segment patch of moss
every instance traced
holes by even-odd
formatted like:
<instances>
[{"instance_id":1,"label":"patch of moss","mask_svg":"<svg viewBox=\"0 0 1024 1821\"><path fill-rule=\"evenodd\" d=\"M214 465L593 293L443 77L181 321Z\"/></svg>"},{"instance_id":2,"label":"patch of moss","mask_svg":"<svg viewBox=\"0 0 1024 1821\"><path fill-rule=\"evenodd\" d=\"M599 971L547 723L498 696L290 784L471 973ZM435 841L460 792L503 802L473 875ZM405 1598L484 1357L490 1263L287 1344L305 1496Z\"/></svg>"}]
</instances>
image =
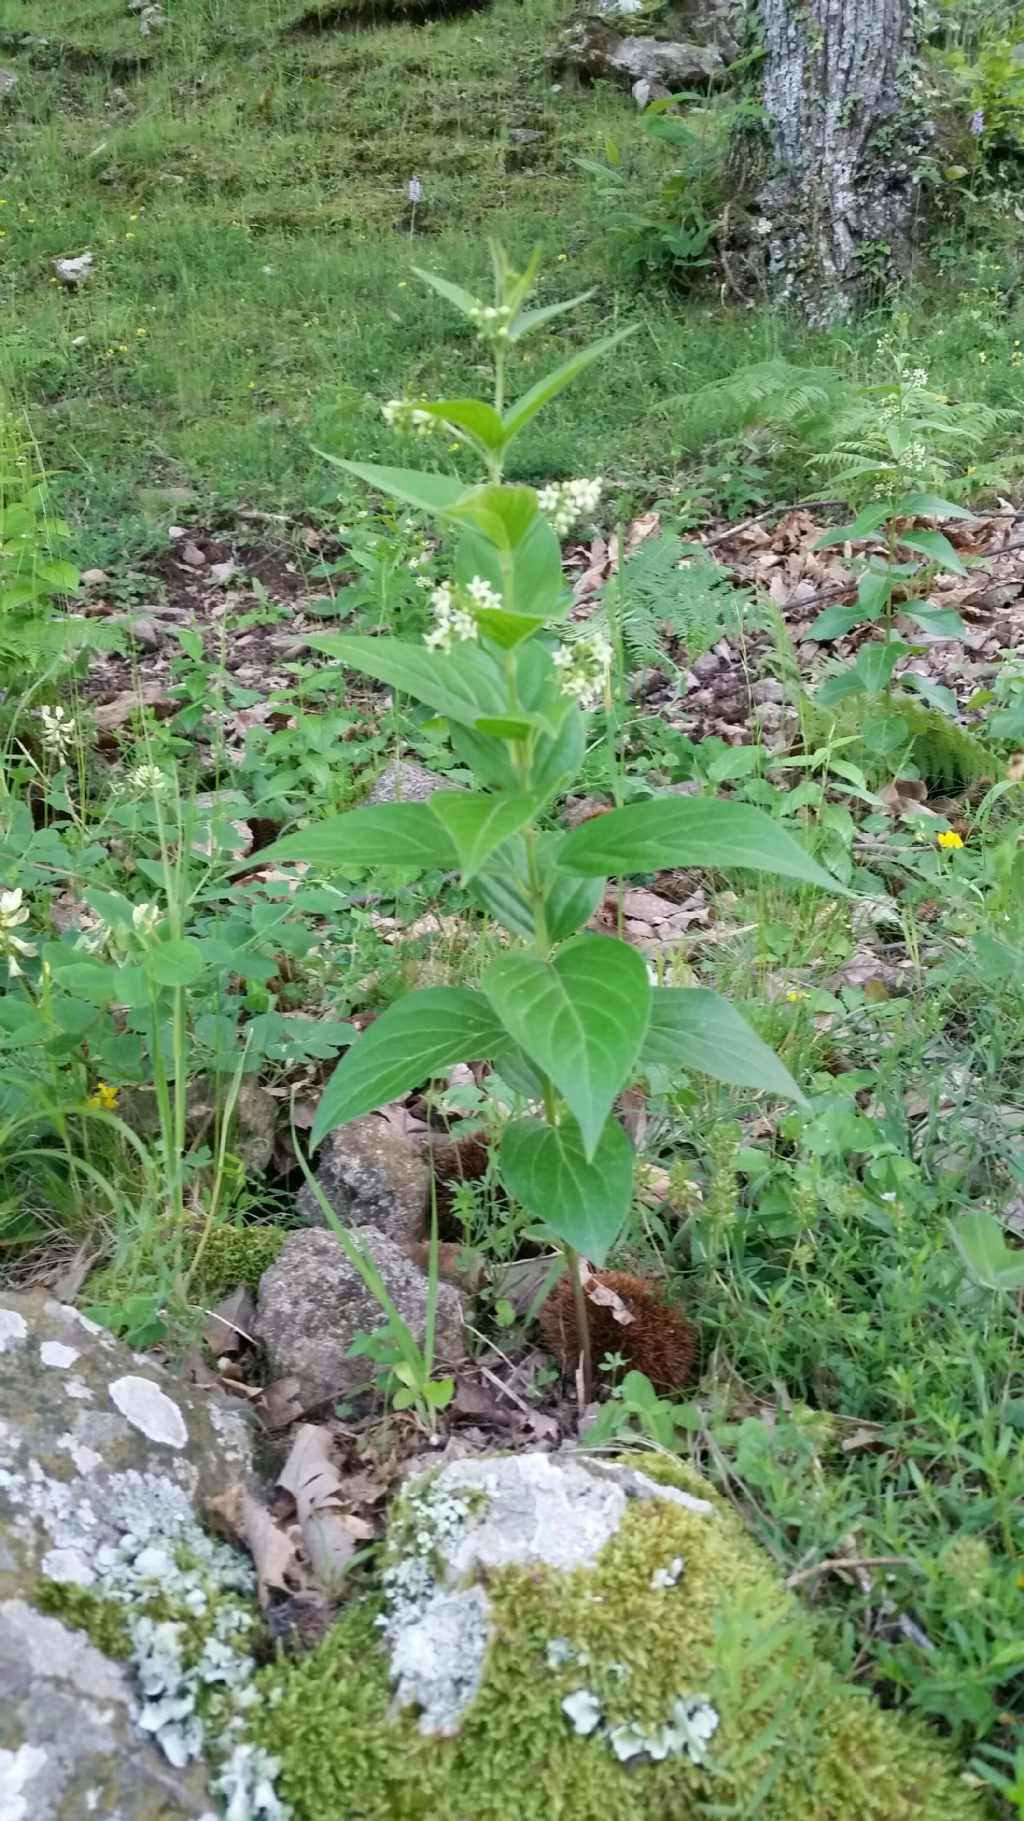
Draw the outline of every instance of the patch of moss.
<instances>
[{"instance_id":1,"label":"patch of moss","mask_svg":"<svg viewBox=\"0 0 1024 1821\"><path fill-rule=\"evenodd\" d=\"M194 1294L205 1302L214 1303L241 1284L255 1292L263 1274L276 1260L288 1236L289 1229L268 1224L241 1227L219 1226L212 1232L203 1251L193 1283Z\"/></svg>"},{"instance_id":2,"label":"patch of moss","mask_svg":"<svg viewBox=\"0 0 1024 1821\"><path fill-rule=\"evenodd\" d=\"M116 1602L104 1599L88 1587L55 1582L44 1578L37 1582L33 1594L33 1604L43 1613L57 1618L71 1628L85 1632L93 1644L112 1660L128 1661L132 1650L126 1607Z\"/></svg>"},{"instance_id":3,"label":"patch of moss","mask_svg":"<svg viewBox=\"0 0 1024 1821\"><path fill-rule=\"evenodd\" d=\"M372 1602L355 1604L309 1658L274 1665L259 1676L262 1702L253 1712L252 1737L283 1762L279 1790L299 1821L344 1814L346 1821L423 1821L472 1815L474 1821L686 1821L712 1815L758 1816L758 1821L979 1821L993 1811L958 1776L952 1759L921 1725L882 1711L870 1697L846 1685L815 1651L813 1625L732 1513L717 1500L714 1521L663 1501L634 1503L595 1568L566 1575L535 1566L503 1569L488 1582L493 1636L483 1686L456 1738L423 1737L412 1714L392 1711L387 1662ZM703 1766L683 1756L619 1763L602 1732L578 1736L562 1708L563 1699L584 1688L596 1698L606 1723L661 1727L679 1695L699 1696L714 1707L720 1720ZM713 1498L700 1479L644 1457L643 1468ZM681 1555L685 1566L676 1586L651 1585L655 1572ZM548 1648L557 1637L573 1647L560 1667L552 1668Z\"/></svg>"}]
</instances>

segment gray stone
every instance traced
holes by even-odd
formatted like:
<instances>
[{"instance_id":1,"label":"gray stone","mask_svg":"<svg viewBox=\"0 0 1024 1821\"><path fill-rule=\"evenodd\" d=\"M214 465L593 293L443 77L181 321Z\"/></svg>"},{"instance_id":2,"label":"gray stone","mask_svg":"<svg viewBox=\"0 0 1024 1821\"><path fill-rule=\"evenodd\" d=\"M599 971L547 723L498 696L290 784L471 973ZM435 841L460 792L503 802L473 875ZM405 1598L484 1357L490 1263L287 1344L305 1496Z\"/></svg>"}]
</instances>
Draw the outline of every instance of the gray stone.
<instances>
[{"instance_id":1,"label":"gray stone","mask_svg":"<svg viewBox=\"0 0 1024 1821\"><path fill-rule=\"evenodd\" d=\"M349 1356L349 1349L357 1336L377 1333L387 1325L387 1317L333 1232L312 1228L291 1233L274 1264L265 1272L259 1287L256 1333L265 1348L274 1378L295 1377L302 1405L306 1410L366 1387L374 1375L373 1363L363 1356ZM425 1335L428 1281L394 1241L373 1227L351 1228L348 1238L371 1260L401 1318L421 1344ZM462 1356L462 1303L457 1291L450 1284L438 1283L435 1322L435 1354L440 1361L452 1361Z\"/></svg>"},{"instance_id":2,"label":"gray stone","mask_svg":"<svg viewBox=\"0 0 1024 1821\"><path fill-rule=\"evenodd\" d=\"M259 1173L266 1169L273 1155L279 1102L256 1081L246 1078L236 1095L229 1148L241 1158L250 1172ZM212 1136L217 1117L223 1110L228 1090L226 1084L208 1076L196 1076L189 1084L186 1123L187 1142L193 1146ZM142 1138L156 1137L160 1130L160 1116L154 1089L147 1086L123 1089L118 1107L127 1124ZM199 830L192 851L205 854L212 851L208 824L205 842ZM252 840L248 824L230 823L239 833L238 854L246 852L242 829ZM199 808L206 806L201 798L196 800Z\"/></svg>"},{"instance_id":3,"label":"gray stone","mask_svg":"<svg viewBox=\"0 0 1024 1821\"><path fill-rule=\"evenodd\" d=\"M775 678L763 678L754 683L751 689L751 698L754 703L761 704L780 704L786 701L786 691L784 685Z\"/></svg>"},{"instance_id":4,"label":"gray stone","mask_svg":"<svg viewBox=\"0 0 1024 1821\"><path fill-rule=\"evenodd\" d=\"M402 801L419 803L428 800L443 784L436 774L415 760L401 759L389 763L375 781L365 800L368 805ZM445 782L443 788L453 788Z\"/></svg>"},{"instance_id":5,"label":"gray stone","mask_svg":"<svg viewBox=\"0 0 1024 1821\"><path fill-rule=\"evenodd\" d=\"M372 1226L403 1246L423 1239L429 1180L428 1164L405 1137L385 1120L370 1113L337 1129L320 1149L315 1179L331 1207L345 1226ZM298 1196L297 1213L306 1225L323 1227L328 1224L318 1199L307 1184Z\"/></svg>"},{"instance_id":6,"label":"gray stone","mask_svg":"<svg viewBox=\"0 0 1024 1821\"><path fill-rule=\"evenodd\" d=\"M722 55L713 47L694 43L672 43L645 37L622 36L599 19L587 18L574 22L548 57L555 72L589 82L603 77L618 81L632 89L639 82L649 85L649 95L663 95L694 86L706 86L724 75Z\"/></svg>"},{"instance_id":7,"label":"gray stone","mask_svg":"<svg viewBox=\"0 0 1024 1821\"><path fill-rule=\"evenodd\" d=\"M0 1294L0 1756L0 1816L6 1821L84 1821L89 1815L123 1821L214 1821L204 1768L198 1760L185 1770L174 1769L135 1724L135 1694L123 1666L109 1660L83 1633L37 1610L31 1599L40 1576L71 1585L92 1586L97 1551L124 1532L117 1515L171 1499L188 1504L246 1475L250 1466L250 1432L242 1411L174 1381L72 1309L42 1297Z\"/></svg>"},{"instance_id":8,"label":"gray stone","mask_svg":"<svg viewBox=\"0 0 1024 1821\"><path fill-rule=\"evenodd\" d=\"M717 1519L711 1502L654 1481L640 1471L615 1461L535 1453L454 1462L408 1486L401 1508L410 1542L384 1573L389 1605L384 1625L398 1704L418 1706L423 1733L455 1734L481 1686L491 1629L486 1588L488 1577L510 1566L543 1566L565 1574L592 1567L621 1524L631 1500L666 1500L701 1518Z\"/></svg>"},{"instance_id":9,"label":"gray stone","mask_svg":"<svg viewBox=\"0 0 1024 1821\"><path fill-rule=\"evenodd\" d=\"M17 86L18 78L15 72L7 68L0 68L0 98L12 93Z\"/></svg>"}]
</instances>

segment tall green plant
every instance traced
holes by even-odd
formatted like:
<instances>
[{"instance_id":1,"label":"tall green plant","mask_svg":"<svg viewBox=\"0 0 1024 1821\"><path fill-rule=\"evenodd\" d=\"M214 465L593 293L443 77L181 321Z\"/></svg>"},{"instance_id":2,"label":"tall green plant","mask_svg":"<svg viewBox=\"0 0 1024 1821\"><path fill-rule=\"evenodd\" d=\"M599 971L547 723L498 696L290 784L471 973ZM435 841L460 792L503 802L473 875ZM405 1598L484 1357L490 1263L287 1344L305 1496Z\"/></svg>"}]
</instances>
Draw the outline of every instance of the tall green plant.
<instances>
[{"instance_id":1,"label":"tall green plant","mask_svg":"<svg viewBox=\"0 0 1024 1821\"><path fill-rule=\"evenodd\" d=\"M505 1188L563 1244L577 1285L581 1334L587 1329L576 1256L603 1263L620 1234L631 1203L633 1152L613 1109L620 1090L646 1068L686 1064L729 1082L800 1097L789 1073L734 1009L710 990L655 988L642 955L621 940L581 932L603 897L608 876L679 866L750 867L830 889L836 882L762 811L723 800L668 797L625 806L565 833L545 826L546 811L573 782L583 762L587 713L608 696L611 646L601 632L563 644L557 635L571 604L562 576L559 536L597 503L599 483L576 481L535 489L503 480L508 449L546 403L589 368L612 357L621 333L579 351L514 402L505 402L509 354L524 337L573 306L527 307L539 262L517 275L494 246L494 302L487 304L430 273L419 275L472 322L493 359L493 398L401 401L385 407L389 420L459 438L485 469L484 482L468 486L436 473L340 463L372 488L428 513L456 537L450 580L433 594L434 623L421 646L386 637L324 635L311 642L349 667L427 705L447 726L452 745L479 785L467 792L438 791L428 802L366 806L311 826L275 845L272 857L330 864L454 867L511 939L476 987L431 988L402 998L379 1017L335 1070L319 1105L312 1141L463 1060L488 1056L537 1110L507 1126L499 1149Z\"/></svg>"}]
</instances>

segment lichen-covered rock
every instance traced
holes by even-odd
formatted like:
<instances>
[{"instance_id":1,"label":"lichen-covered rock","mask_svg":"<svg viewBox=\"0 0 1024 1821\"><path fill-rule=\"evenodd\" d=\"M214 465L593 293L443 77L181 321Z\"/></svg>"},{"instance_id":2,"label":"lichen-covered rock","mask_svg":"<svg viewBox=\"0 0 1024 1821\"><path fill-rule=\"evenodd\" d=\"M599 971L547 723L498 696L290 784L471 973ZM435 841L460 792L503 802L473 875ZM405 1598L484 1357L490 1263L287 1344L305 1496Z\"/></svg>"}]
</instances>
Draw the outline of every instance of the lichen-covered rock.
<instances>
[{"instance_id":1,"label":"lichen-covered rock","mask_svg":"<svg viewBox=\"0 0 1024 1821\"><path fill-rule=\"evenodd\" d=\"M355 1602L311 1656L260 1672L251 1736L281 1766L277 1786L296 1821L357 1814L361 1821L435 1821L695 1821L726 1812L769 1821L982 1821L994 1811L919 1723L881 1710L865 1692L848 1686L817 1652L812 1622L729 1509L694 1475L657 1455L625 1461L535 1455L454 1462L410 1485L392 1516L383 1613L373 1602Z\"/></svg>"},{"instance_id":2,"label":"lichen-covered rock","mask_svg":"<svg viewBox=\"0 0 1024 1821\"><path fill-rule=\"evenodd\" d=\"M306 1410L366 1386L373 1376L374 1364L363 1355L350 1356L349 1349L357 1336L378 1333L388 1320L333 1231L312 1228L293 1232L260 1283L256 1328L275 1378L292 1377L298 1381L300 1401ZM421 1344L425 1335L428 1281L396 1243L374 1227L350 1228L350 1240L369 1256L400 1316ZM435 1355L442 1360L455 1360L462 1355L462 1304L458 1293L449 1283L438 1284L435 1329Z\"/></svg>"},{"instance_id":3,"label":"lichen-covered rock","mask_svg":"<svg viewBox=\"0 0 1024 1821\"><path fill-rule=\"evenodd\" d=\"M423 1239L429 1180L427 1163L402 1133L372 1113L337 1128L322 1146L317 1159L316 1180L326 1199L345 1226L373 1226L403 1246ZM325 1226L327 1222L317 1197L307 1183L297 1199L297 1213L308 1225Z\"/></svg>"},{"instance_id":4,"label":"lichen-covered rock","mask_svg":"<svg viewBox=\"0 0 1024 1821\"><path fill-rule=\"evenodd\" d=\"M417 761L408 759L397 759L388 764L375 780L365 800L368 805L397 802L420 802L429 800L440 787L437 774ZM457 788L445 781L445 789Z\"/></svg>"},{"instance_id":5,"label":"lichen-covered rock","mask_svg":"<svg viewBox=\"0 0 1024 1821\"><path fill-rule=\"evenodd\" d=\"M187 1821L215 1815L204 1768L198 1760L175 1767L136 1725L139 1689L123 1665L65 1618L39 1610L42 1586L66 1600L69 1615L95 1599L126 1536L168 1511L176 1528L193 1525L193 1501L247 1472L250 1436L242 1413L173 1384L151 1361L137 1358L105 1332L56 1301L6 1294L0 1295L0 1813L5 1821L83 1821L91 1815L115 1821Z\"/></svg>"}]
</instances>

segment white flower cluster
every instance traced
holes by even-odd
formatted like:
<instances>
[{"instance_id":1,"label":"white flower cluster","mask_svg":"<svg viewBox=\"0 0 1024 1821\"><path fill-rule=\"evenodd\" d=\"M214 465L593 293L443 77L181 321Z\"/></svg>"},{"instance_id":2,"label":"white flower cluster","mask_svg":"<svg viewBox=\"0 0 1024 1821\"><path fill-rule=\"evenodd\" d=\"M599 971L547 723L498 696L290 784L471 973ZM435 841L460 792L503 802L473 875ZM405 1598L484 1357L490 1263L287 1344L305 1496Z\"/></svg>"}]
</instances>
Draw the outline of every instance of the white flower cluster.
<instances>
[{"instance_id":1,"label":"white flower cluster","mask_svg":"<svg viewBox=\"0 0 1024 1821\"><path fill-rule=\"evenodd\" d=\"M551 483L538 490L538 505L541 512L550 519L554 530L561 537L567 536L579 522L593 514L599 503L603 486L602 479L596 478Z\"/></svg>"},{"instance_id":2,"label":"white flower cluster","mask_svg":"<svg viewBox=\"0 0 1024 1821\"><path fill-rule=\"evenodd\" d=\"M15 932L28 921L30 914L29 908L23 904L23 889L16 888L11 890L0 890L0 954L6 955L9 978L14 978L24 974L19 958L35 957L37 951L36 944Z\"/></svg>"},{"instance_id":3,"label":"white flower cluster","mask_svg":"<svg viewBox=\"0 0 1024 1821\"><path fill-rule=\"evenodd\" d=\"M43 749L60 763L64 760L73 742L75 731L75 718L62 707L52 707L42 706L39 711L41 730L40 738Z\"/></svg>"},{"instance_id":4,"label":"white flower cluster","mask_svg":"<svg viewBox=\"0 0 1024 1821\"><path fill-rule=\"evenodd\" d=\"M486 341L507 342L509 338L510 326L515 313L512 307L508 305L488 306L478 305L469 314L481 338Z\"/></svg>"},{"instance_id":5,"label":"white flower cluster","mask_svg":"<svg viewBox=\"0 0 1024 1821\"><path fill-rule=\"evenodd\" d=\"M169 788L171 780L159 766L149 763L143 763L128 773L128 781L132 789L140 793L152 795L164 795Z\"/></svg>"},{"instance_id":6,"label":"white flower cluster","mask_svg":"<svg viewBox=\"0 0 1024 1821\"><path fill-rule=\"evenodd\" d=\"M152 902L146 902L132 907L132 928L140 940L145 940L155 934L162 919L162 913L159 906Z\"/></svg>"},{"instance_id":7,"label":"white flower cluster","mask_svg":"<svg viewBox=\"0 0 1024 1821\"><path fill-rule=\"evenodd\" d=\"M583 709L593 708L601 701L610 675L612 656L612 647L606 635L598 630L567 645L559 645L553 655L553 662L559 674L560 691L575 701Z\"/></svg>"},{"instance_id":8,"label":"white flower cluster","mask_svg":"<svg viewBox=\"0 0 1024 1821\"><path fill-rule=\"evenodd\" d=\"M434 622L432 627L424 636L424 643L428 649L450 653L455 644L474 641L478 638L478 627L473 613L465 604L459 602L451 583L443 583L431 593L431 606Z\"/></svg>"},{"instance_id":9,"label":"white flower cluster","mask_svg":"<svg viewBox=\"0 0 1024 1821\"><path fill-rule=\"evenodd\" d=\"M385 423L390 427L410 431L418 436L426 436L438 427L438 421L428 412L408 401L392 400L385 403L381 408Z\"/></svg>"}]
</instances>

